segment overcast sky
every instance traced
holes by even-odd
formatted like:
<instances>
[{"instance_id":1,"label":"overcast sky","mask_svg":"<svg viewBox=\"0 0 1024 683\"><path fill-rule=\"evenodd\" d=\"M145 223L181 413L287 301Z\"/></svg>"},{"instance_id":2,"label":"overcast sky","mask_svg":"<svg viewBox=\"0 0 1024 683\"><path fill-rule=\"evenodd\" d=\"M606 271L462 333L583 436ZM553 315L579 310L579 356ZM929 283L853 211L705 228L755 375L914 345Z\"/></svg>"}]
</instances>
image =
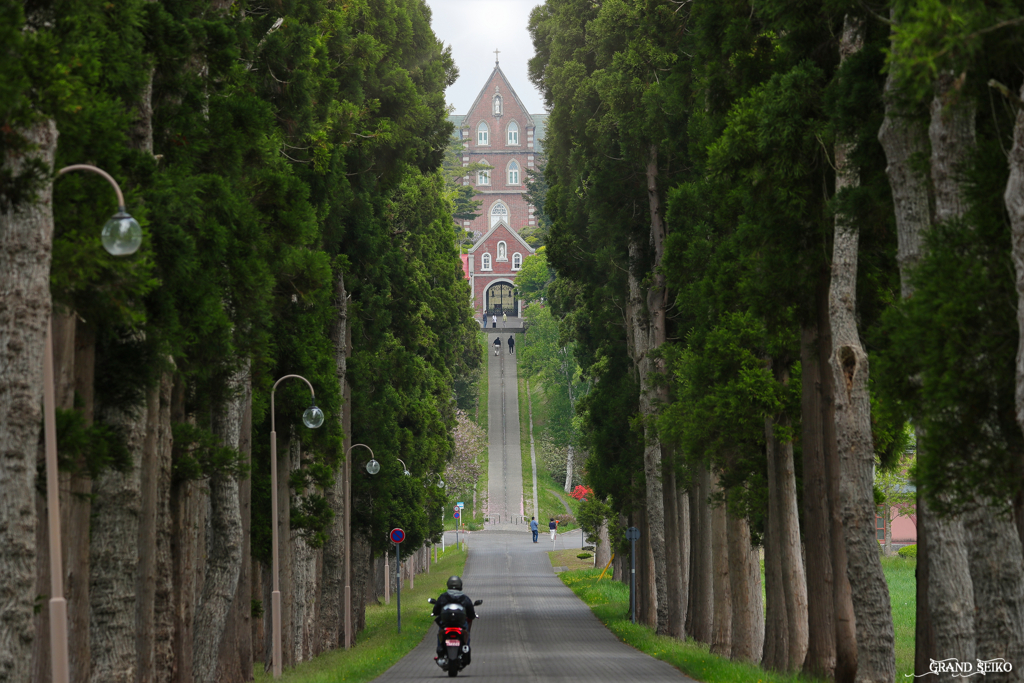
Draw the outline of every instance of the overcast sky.
<instances>
[{"instance_id":1,"label":"overcast sky","mask_svg":"<svg viewBox=\"0 0 1024 683\"><path fill-rule=\"evenodd\" d=\"M443 44L452 46L452 53L460 74L457 82L446 91L447 102L454 107L454 114L465 114L494 68L495 49L500 50L499 59L501 68L530 113L544 113L542 97L527 78L527 63L534 53L527 27L530 11L543 0L426 0L432 11L432 28Z\"/></svg>"}]
</instances>

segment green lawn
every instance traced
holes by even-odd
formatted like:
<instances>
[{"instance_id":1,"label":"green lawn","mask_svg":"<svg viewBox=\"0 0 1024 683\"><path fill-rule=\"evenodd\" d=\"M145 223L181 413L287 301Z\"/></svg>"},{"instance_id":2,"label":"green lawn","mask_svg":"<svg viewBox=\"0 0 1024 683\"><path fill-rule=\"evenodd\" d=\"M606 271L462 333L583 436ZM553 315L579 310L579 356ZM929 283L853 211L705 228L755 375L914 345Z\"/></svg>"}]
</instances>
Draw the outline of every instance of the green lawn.
<instances>
[{"instance_id":1,"label":"green lawn","mask_svg":"<svg viewBox=\"0 0 1024 683\"><path fill-rule=\"evenodd\" d=\"M559 576L593 611L598 618L620 639L639 650L671 664L686 674L705 683L793 683L817 680L803 676L778 674L764 671L758 666L734 662L709 653L707 645L690 640L682 642L666 636L657 636L649 627L631 624L628 612L629 592L627 584L607 579L597 582L602 568L562 572ZM897 680L903 680L905 674L913 673L915 604L915 560L895 557L881 559L890 592L896 639Z\"/></svg>"},{"instance_id":2,"label":"green lawn","mask_svg":"<svg viewBox=\"0 0 1024 683\"><path fill-rule=\"evenodd\" d=\"M369 605L366 610L367 629L357 634L354 646L348 651L341 649L330 651L311 661L302 663L293 669L285 670L280 680L289 683L335 683L342 682L361 683L376 678L419 644L433 623L427 598L437 596L444 590L446 579L453 574L462 574L467 553L450 545L442 556L439 549L439 563L431 566L431 573L417 575L414 590L402 589L402 634L397 633L397 602L392 595L391 605L375 604ZM274 681L271 673L264 673L262 665L256 664L255 681Z\"/></svg>"}]
</instances>

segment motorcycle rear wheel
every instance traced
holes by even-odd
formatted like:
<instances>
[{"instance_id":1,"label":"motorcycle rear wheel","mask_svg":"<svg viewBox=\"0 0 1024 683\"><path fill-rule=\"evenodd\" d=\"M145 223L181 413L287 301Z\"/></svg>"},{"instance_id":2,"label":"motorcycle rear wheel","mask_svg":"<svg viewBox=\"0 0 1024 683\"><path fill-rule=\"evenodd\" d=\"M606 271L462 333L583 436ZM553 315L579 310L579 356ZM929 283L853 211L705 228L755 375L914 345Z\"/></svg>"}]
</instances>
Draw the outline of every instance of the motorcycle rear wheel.
<instances>
[{"instance_id":1,"label":"motorcycle rear wheel","mask_svg":"<svg viewBox=\"0 0 1024 683\"><path fill-rule=\"evenodd\" d=\"M458 674L458 669L454 667L452 667L447 672L449 677L456 677Z\"/></svg>"}]
</instances>

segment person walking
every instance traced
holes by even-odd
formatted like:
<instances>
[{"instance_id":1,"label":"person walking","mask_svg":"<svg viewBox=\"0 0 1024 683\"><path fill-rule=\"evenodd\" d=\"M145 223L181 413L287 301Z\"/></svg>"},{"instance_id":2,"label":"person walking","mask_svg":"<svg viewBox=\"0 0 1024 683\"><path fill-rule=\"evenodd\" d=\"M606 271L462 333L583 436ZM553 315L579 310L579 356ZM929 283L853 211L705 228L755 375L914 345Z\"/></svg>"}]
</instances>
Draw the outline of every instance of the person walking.
<instances>
[{"instance_id":1,"label":"person walking","mask_svg":"<svg viewBox=\"0 0 1024 683\"><path fill-rule=\"evenodd\" d=\"M539 526L537 521L536 521L535 517L531 517L530 527L532 534L532 538L534 543L538 543Z\"/></svg>"},{"instance_id":2,"label":"person walking","mask_svg":"<svg viewBox=\"0 0 1024 683\"><path fill-rule=\"evenodd\" d=\"M514 335L510 335L507 341L508 344L509 354L514 354Z\"/></svg>"},{"instance_id":3,"label":"person walking","mask_svg":"<svg viewBox=\"0 0 1024 683\"><path fill-rule=\"evenodd\" d=\"M493 343L495 356L498 356L500 351L501 346L501 342L499 337L495 337L495 339Z\"/></svg>"},{"instance_id":4,"label":"person walking","mask_svg":"<svg viewBox=\"0 0 1024 683\"><path fill-rule=\"evenodd\" d=\"M507 315L504 311L503 313L503 319L502 317L503 323L503 328L507 326Z\"/></svg>"},{"instance_id":5,"label":"person walking","mask_svg":"<svg viewBox=\"0 0 1024 683\"><path fill-rule=\"evenodd\" d=\"M486 328L487 316L486 310L484 310L482 316L482 324L484 328Z\"/></svg>"},{"instance_id":6,"label":"person walking","mask_svg":"<svg viewBox=\"0 0 1024 683\"><path fill-rule=\"evenodd\" d=\"M557 529L557 524L553 518L549 518L549 529L552 542L555 540Z\"/></svg>"},{"instance_id":7,"label":"person walking","mask_svg":"<svg viewBox=\"0 0 1024 683\"><path fill-rule=\"evenodd\" d=\"M496 319L496 314L492 314L492 328L496 328L497 318Z\"/></svg>"}]
</instances>

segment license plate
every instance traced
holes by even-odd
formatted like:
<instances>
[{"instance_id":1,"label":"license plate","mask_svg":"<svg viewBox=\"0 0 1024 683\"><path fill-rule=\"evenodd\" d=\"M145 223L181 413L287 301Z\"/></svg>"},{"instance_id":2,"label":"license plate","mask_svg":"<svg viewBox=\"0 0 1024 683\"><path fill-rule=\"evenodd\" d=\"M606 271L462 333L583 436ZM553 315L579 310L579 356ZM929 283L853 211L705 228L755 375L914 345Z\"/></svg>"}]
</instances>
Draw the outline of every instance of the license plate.
<instances>
[{"instance_id":1,"label":"license plate","mask_svg":"<svg viewBox=\"0 0 1024 683\"><path fill-rule=\"evenodd\" d=\"M449 646L455 646L457 647L461 645L461 641L453 639L449 639L447 640L446 641L446 645Z\"/></svg>"}]
</instances>

